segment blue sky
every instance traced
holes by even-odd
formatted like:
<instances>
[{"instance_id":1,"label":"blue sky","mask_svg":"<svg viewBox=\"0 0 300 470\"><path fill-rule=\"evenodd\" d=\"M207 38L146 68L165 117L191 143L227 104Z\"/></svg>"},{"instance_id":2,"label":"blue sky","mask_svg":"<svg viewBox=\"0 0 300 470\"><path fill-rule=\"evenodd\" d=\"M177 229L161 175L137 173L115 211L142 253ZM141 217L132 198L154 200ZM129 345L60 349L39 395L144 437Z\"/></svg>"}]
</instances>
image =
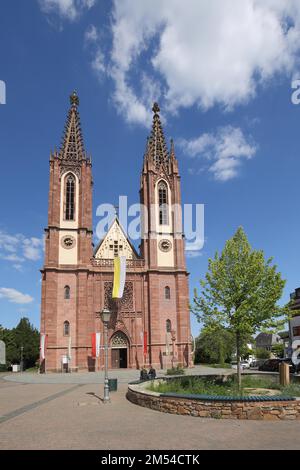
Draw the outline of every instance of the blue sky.
<instances>
[{"instance_id":1,"label":"blue sky","mask_svg":"<svg viewBox=\"0 0 300 470\"><path fill-rule=\"evenodd\" d=\"M298 1L218 0L211 1L147 0L117 0L112 2L101 0L2 0L0 14L0 79L6 83L6 104L0 104L0 148L1 162L0 185L0 324L12 328L24 314L39 327L40 289L40 269L43 263L42 236L47 223L48 163L50 150L59 147L69 103L69 94L76 88L80 99L80 113L86 150L93 156L94 194L94 223L96 207L103 202L118 203L118 195L128 195L129 203L138 202L139 179L146 139L150 129L152 101L159 100L167 141L173 136L182 179L183 203L205 203L205 243L202 250L187 257L191 292L206 272L208 258L221 249L239 225L243 225L253 247L264 250L267 256L272 256L287 281L282 302L287 301L290 293L299 285L299 244L298 185L300 170L300 105L293 104L291 82L300 77L300 6ZM199 325L192 319L194 335L199 331Z\"/></svg>"}]
</instances>

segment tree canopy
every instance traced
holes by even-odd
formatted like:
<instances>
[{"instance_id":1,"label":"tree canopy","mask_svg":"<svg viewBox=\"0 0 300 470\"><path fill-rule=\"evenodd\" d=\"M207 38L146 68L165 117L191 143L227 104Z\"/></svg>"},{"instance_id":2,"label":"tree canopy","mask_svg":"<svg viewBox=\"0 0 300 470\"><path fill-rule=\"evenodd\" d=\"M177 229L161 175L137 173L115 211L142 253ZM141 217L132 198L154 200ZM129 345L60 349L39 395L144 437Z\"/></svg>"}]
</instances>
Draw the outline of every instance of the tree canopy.
<instances>
[{"instance_id":1,"label":"tree canopy","mask_svg":"<svg viewBox=\"0 0 300 470\"><path fill-rule=\"evenodd\" d=\"M20 319L19 325L12 329L3 328L0 324L0 339L4 341L6 345L6 357L7 365L15 364L20 364L21 354L21 347L23 347L23 359L25 368L32 367L34 366L39 356L39 332L32 324L31 326L29 319L24 317Z\"/></svg>"},{"instance_id":2,"label":"tree canopy","mask_svg":"<svg viewBox=\"0 0 300 470\"><path fill-rule=\"evenodd\" d=\"M239 227L233 237L227 241L221 254L216 253L213 259L209 259L207 272L204 280L199 281L201 287L200 294L195 288L192 310L198 319L207 327L218 325L229 330L234 333L237 352L237 359L239 363L243 339L252 335L260 329L281 328L286 321L286 309L279 307L277 303L281 296L285 283L277 269L276 265L272 264L272 258L265 259L263 251L252 249L243 228Z\"/></svg>"}]
</instances>

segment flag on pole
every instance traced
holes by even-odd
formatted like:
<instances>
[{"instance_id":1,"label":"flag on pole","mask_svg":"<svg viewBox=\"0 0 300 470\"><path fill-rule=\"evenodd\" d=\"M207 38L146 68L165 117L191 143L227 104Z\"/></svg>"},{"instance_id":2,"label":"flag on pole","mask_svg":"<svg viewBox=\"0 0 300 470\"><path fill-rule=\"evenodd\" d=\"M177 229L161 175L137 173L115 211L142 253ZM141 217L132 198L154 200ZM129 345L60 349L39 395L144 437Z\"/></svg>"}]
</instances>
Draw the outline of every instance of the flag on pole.
<instances>
[{"instance_id":1,"label":"flag on pole","mask_svg":"<svg viewBox=\"0 0 300 470\"><path fill-rule=\"evenodd\" d=\"M112 298L122 298L125 284L126 272L126 256L121 256L119 257L115 257L114 260L114 280Z\"/></svg>"},{"instance_id":2,"label":"flag on pole","mask_svg":"<svg viewBox=\"0 0 300 470\"><path fill-rule=\"evenodd\" d=\"M144 344L143 346L144 356L148 355L147 354L147 332L144 332Z\"/></svg>"},{"instance_id":3,"label":"flag on pole","mask_svg":"<svg viewBox=\"0 0 300 470\"><path fill-rule=\"evenodd\" d=\"M96 358L100 356L100 343L101 333L93 333L92 336L92 357Z\"/></svg>"},{"instance_id":4,"label":"flag on pole","mask_svg":"<svg viewBox=\"0 0 300 470\"><path fill-rule=\"evenodd\" d=\"M41 334L40 337L40 362L42 362L45 358L45 354L47 346L47 335L45 334Z\"/></svg>"}]
</instances>

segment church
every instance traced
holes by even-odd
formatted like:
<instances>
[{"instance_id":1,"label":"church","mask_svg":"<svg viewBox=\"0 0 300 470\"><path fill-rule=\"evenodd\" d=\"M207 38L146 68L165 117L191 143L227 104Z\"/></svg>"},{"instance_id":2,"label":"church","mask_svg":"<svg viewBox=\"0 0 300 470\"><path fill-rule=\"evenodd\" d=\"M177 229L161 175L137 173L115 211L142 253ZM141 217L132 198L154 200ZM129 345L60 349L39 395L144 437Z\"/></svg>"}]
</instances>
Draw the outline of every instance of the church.
<instances>
[{"instance_id":1,"label":"church","mask_svg":"<svg viewBox=\"0 0 300 470\"><path fill-rule=\"evenodd\" d=\"M181 194L179 170L173 142L168 151L161 122L159 105L154 103L152 128L141 165L140 186L140 204L149 209L141 220L141 244L137 252L116 216L104 237L97 246L93 246L93 180L91 159L85 151L79 115L79 99L75 91L71 96L61 149L50 154L50 174L48 208L48 225L45 231L45 258L42 270L41 333L47 337L42 367L45 372L62 371L66 357L70 371L95 371L104 369L103 337L103 325L99 313L105 308L111 310L111 318L108 326L109 368L140 368L151 365L158 369L179 365L186 367L191 366L191 343L188 274L186 267L184 234L182 230L181 211L174 211L173 206L181 207ZM123 296L117 300L112 299L114 268L114 257L126 255L126 278ZM93 357L91 337L95 333L100 333L101 343L99 358Z\"/></svg>"}]
</instances>

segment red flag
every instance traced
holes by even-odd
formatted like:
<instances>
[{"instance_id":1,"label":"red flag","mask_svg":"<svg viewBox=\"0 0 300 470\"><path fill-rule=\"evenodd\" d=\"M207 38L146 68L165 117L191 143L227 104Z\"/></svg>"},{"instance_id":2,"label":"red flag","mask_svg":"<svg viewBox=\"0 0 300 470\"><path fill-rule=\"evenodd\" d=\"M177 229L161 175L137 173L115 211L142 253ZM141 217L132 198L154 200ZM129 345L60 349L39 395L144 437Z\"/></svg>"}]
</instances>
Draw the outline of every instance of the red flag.
<instances>
[{"instance_id":1,"label":"red flag","mask_svg":"<svg viewBox=\"0 0 300 470\"><path fill-rule=\"evenodd\" d=\"M96 333L92 333L92 357L95 358L96 356Z\"/></svg>"},{"instance_id":2,"label":"red flag","mask_svg":"<svg viewBox=\"0 0 300 470\"><path fill-rule=\"evenodd\" d=\"M147 332L144 332L144 356L148 355L147 354Z\"/></svg>"}]
</instances>

